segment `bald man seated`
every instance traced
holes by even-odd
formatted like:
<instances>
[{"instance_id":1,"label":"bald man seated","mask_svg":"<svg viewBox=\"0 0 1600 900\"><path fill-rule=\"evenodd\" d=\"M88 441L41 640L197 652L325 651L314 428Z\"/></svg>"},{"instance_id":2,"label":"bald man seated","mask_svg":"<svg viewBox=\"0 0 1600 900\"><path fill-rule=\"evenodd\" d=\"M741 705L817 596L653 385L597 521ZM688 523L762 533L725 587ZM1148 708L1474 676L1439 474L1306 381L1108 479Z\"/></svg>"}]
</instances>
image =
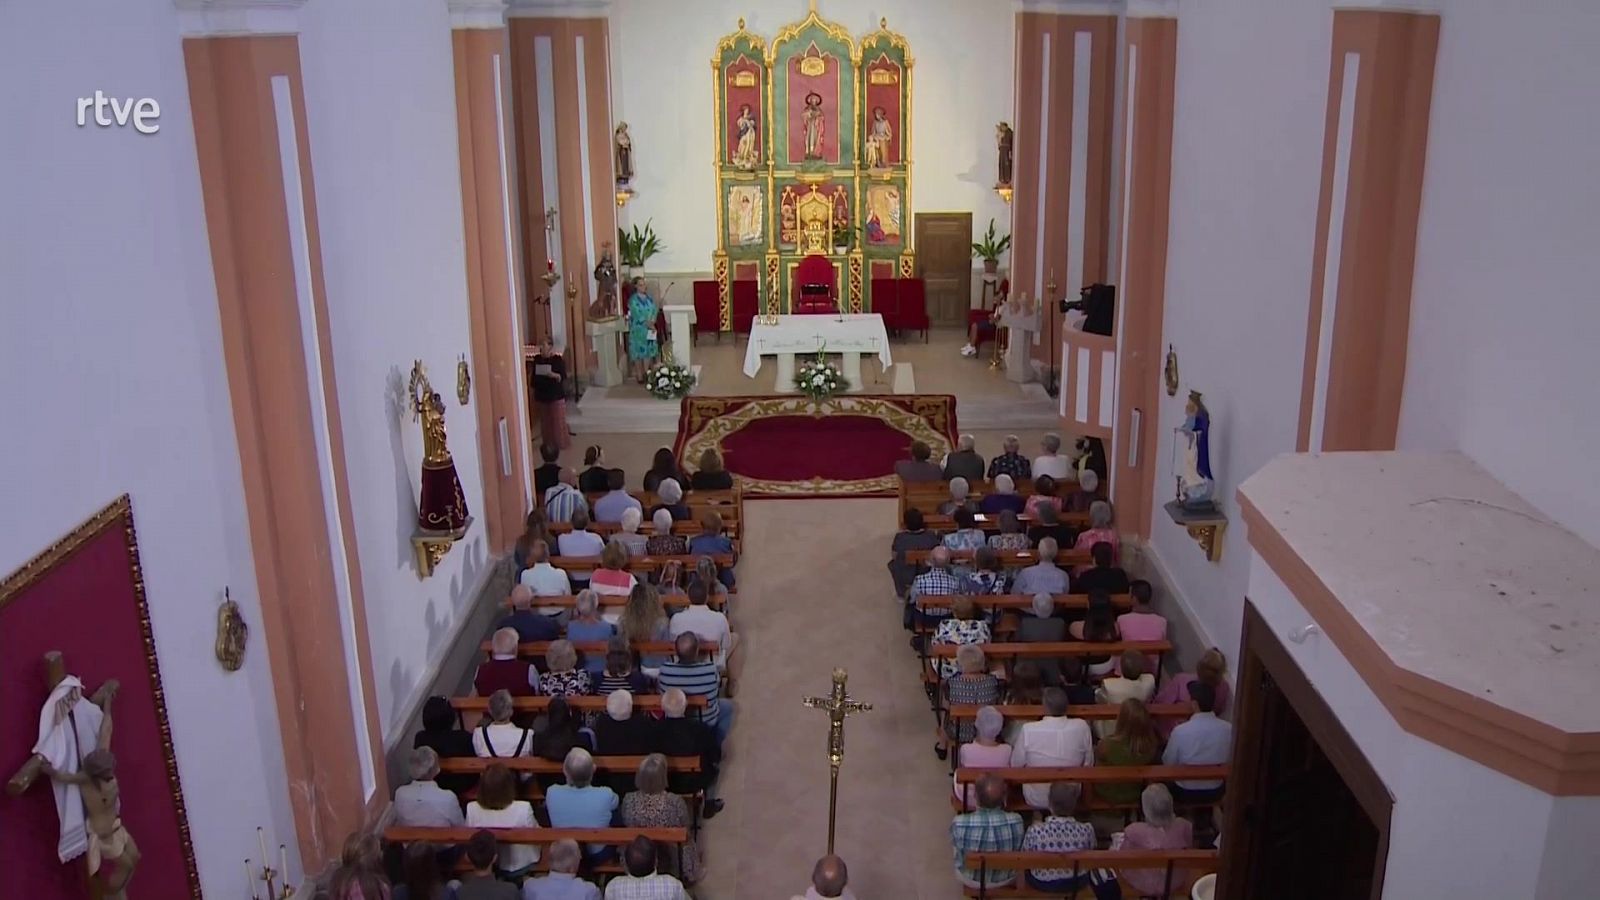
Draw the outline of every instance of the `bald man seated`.
<instances>
[{"instance_id":1,"label":"bald man seated","mask_svg":"<svg viewBox=\"0 0 1600 900\"><path fill-rule=\"evenodd\" d=\"M828 855L819 859L813 869L811 886L804 895L794 897L793 900L855 900L855 895L847 888L848 874L845 862L838 855Z\"/></svg>"}]
</instances>

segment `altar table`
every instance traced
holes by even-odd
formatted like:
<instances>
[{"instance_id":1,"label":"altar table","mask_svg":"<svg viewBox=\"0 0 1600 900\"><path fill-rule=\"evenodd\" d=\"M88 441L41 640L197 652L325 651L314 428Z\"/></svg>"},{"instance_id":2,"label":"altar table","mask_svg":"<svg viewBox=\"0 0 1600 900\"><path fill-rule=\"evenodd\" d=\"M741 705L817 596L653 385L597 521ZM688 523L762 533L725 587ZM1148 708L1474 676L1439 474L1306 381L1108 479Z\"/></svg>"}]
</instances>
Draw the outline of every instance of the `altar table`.
<instances>
[{"instance_id":1,"label":"altar table","mask_svg":"<svg viewBox=\"0 0 1600 900\"><path fill-rule=\"evenodd\" d=\"M755 377L761 367L761 356L775 356L777 360L775 392L790 393L797 391L794 381L796 355L813 355L819 350L842 355L842 372L850 383L849 392L862 392L861 359L862 354L876 354L886 373L892 364L886 328L881 315L874 313L842 315L794 315L778 316L775 325L758 317L752 325L743 370L748 377Z\"/></svg>"}]
</instances>

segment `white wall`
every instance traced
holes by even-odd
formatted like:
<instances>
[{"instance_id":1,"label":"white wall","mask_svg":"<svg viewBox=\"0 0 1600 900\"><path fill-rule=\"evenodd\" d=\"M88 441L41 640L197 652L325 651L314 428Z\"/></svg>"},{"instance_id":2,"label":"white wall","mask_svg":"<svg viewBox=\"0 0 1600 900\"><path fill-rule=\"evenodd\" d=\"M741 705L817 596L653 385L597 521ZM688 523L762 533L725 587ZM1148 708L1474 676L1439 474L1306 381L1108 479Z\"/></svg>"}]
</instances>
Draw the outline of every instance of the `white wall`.
<instances>
[{"instance_id":1,"label":"white wall","mask_svg":"<svg viewBox=\"0 0 1600 900\"><path fill-rule=\"evenodd\" d=\"M456 402L456 361L470 346L451 40L447 5L437 0L344 0L305 6L300 42L327 291L354 526L360 559L381 730L389 744L429 680L488 570L482 518L425 581L418 578L411 543L420 488L421 432L403 402L413 359L422 359L446 404L450 446L470 512L481 517L483 498L475 412Z\"/></svg>"},{"instance_id":2,"label":"white wall","mask_svg":"<svg viewBox=\"0 0 1600 900\"><path fill-rule=\"evenodd\" d=\"M636 154L635 196L620 215L625 228L651 219L669 249L650 263L653 270L667 272L709 271L716 246L714 84L709 62L719 37L735 30L738 18L745 17L747 29L770 41L783 26L806 17L806 5L792 0L697 0L693 3L671 3L658 0L615 0L611 7L613 115L629 123ZM878 0L856 3L833 0L819 5L821 14L844 25L855 39L877 29L880 18L906 37L914 60L912 98L912 212L973 211L974 231L981 233L992 216L1003 234L1008 228L1010 209L992 190L995 174L994 124L1001 120L1013 121L1014 22L1010 5L959 0Z\"/></svg>"},{"instance_id":3,"label":"white wall","mask_svg":"<svg viewBox=\"0 0 1600 900\"><path fill-rule=\"evenodd\" d=\"M11 389L0 478L0 573L12 570L123 492L132 496L152 623L202 886L207 896L237 897L242 859L257 856L254 828L259 824L292 848L296 846L244 507L242 482L220 345L220 331L176 14L171 3L106 4L84 0L0 4L0 80L14 87L0 93L0 273L0 381ZM119 97L152 97L161 104L160 132L145 137L128 129L75 127L75 99L99 89ZM214 659L215 611L226 585L254 631L241 672L226 674Z\"/></svg>"},{"instance_id":4,"label":"white wall","mask_svg":"<svg viewBox=\"0 0 1600 900\"><path fill-rule=\"evenodd\" d=\"M1600 437L1593 341L1600 332L1600 306L1594 299L1600 272L1600 182L1593 175L1600 162L1590 110L1600 75L1600 11L1584 0L1560 0L1513 12L1502 2L1455 0L1444 13L1437 61L1413 292L1411 333L1399 442L1402 449L1461 449L1536 506L1594 544L1600 544L1600 479L1594 478L1592 460Z\"/></svg>"},{"instance_id":5,"label":"white wall","mask_svg":"<svg viewBox=\"0 0 1600 900\"><path fill-rule=\"evenodd\" d=\"M1396 899L1464 897L1573 897L1539 883L1548 838L1559 848L1571 849L1583 832L1550 833L1556 803L1551 796L1402 730L1326 635L1315 635L1302 645L1285 640L1287 630L1314 621L1268 565L1245 547L1237 551L1251 569L1248 582L1251 600L1395 798L1383 896ZM1574 863L1586 857L1567 856L1568 866L1547 874L1551 885L1572 884ZM1563 826L1594 822L1591 799L1570 808L1588 813L1554 821ZM1593 867L1580 882L1587 889L1593 885Z\"/></svg>"},{"instance_id":6,"label":"white wall","mask_svg":"<svg viewBox=\"0 0 1600 900\"><path fill-rule=\"evenodd\" d=\"M1199 7L1183 7L1179 22L1164 338L1178 352L1182 385L1177 397L1161 399L1151 549L1165 575L1207 641L1230 653L1237 645L1250 555L1233 495L1239 484L1276 454L1295 449L1331 38L1331 11L1323 2L1260 3L1249 0L1214 0ZM1211 461L1228 524L1220 563L1209 562L1191 538L1160 508L1172 489L1172 429L1182 422L1184 402L1190 389L1201 390L1212 416Z\"/></svg>"}]
</instances>

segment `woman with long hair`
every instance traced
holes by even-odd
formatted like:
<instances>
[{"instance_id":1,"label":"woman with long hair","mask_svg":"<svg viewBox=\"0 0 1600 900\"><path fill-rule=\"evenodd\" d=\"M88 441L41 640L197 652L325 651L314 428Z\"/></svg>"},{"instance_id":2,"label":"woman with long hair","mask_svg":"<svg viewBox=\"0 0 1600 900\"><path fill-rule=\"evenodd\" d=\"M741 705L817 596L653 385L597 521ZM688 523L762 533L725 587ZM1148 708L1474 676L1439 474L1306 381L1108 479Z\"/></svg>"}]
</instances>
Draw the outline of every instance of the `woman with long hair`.
<instances>
[{"instance_id":1,"label":"woman with long hair","mask_svg":"<svg viewBox=\"0 0 1600 900\"><path fill-rule=\"evenodd\" d=\"M329 881L329 897L333 900L390 900L390 887L382 872L381 847L376 834L355 832L346 838L342 851L340 863Z\"/></svg>"},{"instance_id":2,"label":"woman with long hair","mask_svg":"<svg viewBox=\"0 0 1600 900\"><path fill-rule=\"evenodd\" d=\"M1109 594L1102 592L1095 592L1088 595L1088 608L1084 621L1069 623L1069 634L1072 639L1092 643L1111 643L1119 640L1115 616ZM1083 657L1087 672L1092 677L1108 675L1116 664L1110 654L1098 654Z\"/></svg>"},{"instance_id":3,"label":"woman with long hair","mask_svg":"<svg viewBox=\"0 0 1600 900\"><path fill-rule=\"evenodd\" d=\"M669 619L656 589L642 582L633 588L617 624L620 635L626 638L630 647L637 641L664 641L669 639ZM640 661L640 669L648 676L653 678L665 660L662 654L643 655Z\"/></svg>"},{"instance_id":4,"label":"woman with long hair","mask_svg":"<svg viewBox=\"0 0 1600 900\"><path fill-rule=\"evenodd\" d=\"M722 458L714 448L707 448L701 455L699 461L699 470L691 476L690 487L694 490L731 490L733 486L733 476L725 470Z\"/></svg>"},{"instance_id":5,"label":"woman with long hair","mask_svg":"<svg viewBox=\"0 0 1600 900\"><path fill-rule=\"evenodd\" d=\"M1135 697L1121 702L1113 731L1102 738L1096 747L1096 761L1099 766L1145 766L1159 763L1161 742L1147 706ZM1097 798L1115 804L1132 804L1138 801L1141 788L1139 782L1096 784L1093 789Z\"/></svg>"},{"instance_id":6,"label":"woman with long hair","mask_svg":"<svg viewBox=\"0 0 1600 900\"><path fill-rule=\"evenodd\" d=\"M1181 673L1164 680L1153 702L1159 704L1189 704L1188 684L1198 681L1211 686L1215 692L1215 713L1220 716L1227 712L1231 695L1231 689L1226 679L1228 670L1226 657L1218 648L1212 647L1206 651L1199 660L1194 673ZM1170 736L1173 729L1185 719L1181 718L1164 718L1158 721L1158 730L1164 739Z\"/></svg>"},{"instance_id":7,"label":"woman with long hair","mask_svg":"<svg viewBox=\"0 0 1600 900\"><path fill-rule=\"evenodd\" d=\"M517 799L517 778L504 763L495 763L488 766L481 775L476 799L468 803L465 813L466 826L470 828L533 828L538 826L530 801ZM496 868L501 877L508 880L521 880L537 863L540 855L537 846L510 844L502 844Z\"/></svg>"},{"instance_id":8,"label":"woman with long hair","mask_svg":"<svg viewBox=\"0 0 1600 900\"><path fill-rule=\"evenodd\" d=\"M406 846L403 856L402 883L394 888L393 900L456 900L457 892L442 876L440 862L440 847L430 842L416 842Z\"/></svg>"},{"instance_id":9,"label":"woman with long hair","mask_svg":"<svg viewBox=\"0 0 1600 900\"><path fill-rule=\"evenodd\" d=\"M514 549L514 559L518 575L530 565L530 552L536 542L543 541L548 545L554 543L547 528L547 521L543 508L536 507L529 511L525 519L525 529L516 542Z\"/></svg>"},{"instance_id":10,"label":"woman with long hair","mask_svg":"<svg viewBox=\"0 0 1600 900\"><path fill-rule=\"evenodd\" d=\"M691 481L682 471L672 450L663 446L654 453L651 468L644 474L642 484L644 491L655 491L660 482L666 479L672 479L678 482L680 486L689 485Z\"/></svg>"},{"instance_id":11,"label":"woman with long hair","mask_svg":"<svg viewBox=\"0 0 1600 900\"><path fill-rule=\"evenodd\" d=\"M532 746L532 755L545 760L562 761L573 748L581 747L593 753L594 745L592 732L586 728L581 716L572 711L565 698L557 697L551 700L544 715L535 724L535 734Z\"/></svg>"}]
</instances>

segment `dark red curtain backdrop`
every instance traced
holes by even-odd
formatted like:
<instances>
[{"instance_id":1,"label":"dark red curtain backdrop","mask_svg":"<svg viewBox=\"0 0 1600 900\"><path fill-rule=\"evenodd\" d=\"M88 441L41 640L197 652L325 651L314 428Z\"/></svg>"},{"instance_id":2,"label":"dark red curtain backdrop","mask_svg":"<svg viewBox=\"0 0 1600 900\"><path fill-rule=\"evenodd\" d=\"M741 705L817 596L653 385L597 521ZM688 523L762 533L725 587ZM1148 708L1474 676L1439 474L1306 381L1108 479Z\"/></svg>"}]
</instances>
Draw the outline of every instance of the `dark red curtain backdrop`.
<instances>
[{"instance_id":1,"label":"dark red curtain backdrop","mask_svg":"<svg viewBox=\"0 0 1600 900\"><path fill-rule=\"evenodd\" d=\"M143 854L128 891L129 900L176 900L200 896L181 798L164 735L165 716L132 541L132 512L122 512L84 539L77 548L0 604L0 779L9 779L28 758L38 735L39 712L48 692L42 657L50 649L63 652L67 673L81 678L89 694L111 677L122 685L112 708L114 727L112 742L122 794L122 819ZM48 780L42 777L22 797L0 796L0 897L34 900L84 900L83 857L63 866L57 859L58 819ZM195 652L210 654L210 647L196 647Z\"/></svg>"}]
</instances>

